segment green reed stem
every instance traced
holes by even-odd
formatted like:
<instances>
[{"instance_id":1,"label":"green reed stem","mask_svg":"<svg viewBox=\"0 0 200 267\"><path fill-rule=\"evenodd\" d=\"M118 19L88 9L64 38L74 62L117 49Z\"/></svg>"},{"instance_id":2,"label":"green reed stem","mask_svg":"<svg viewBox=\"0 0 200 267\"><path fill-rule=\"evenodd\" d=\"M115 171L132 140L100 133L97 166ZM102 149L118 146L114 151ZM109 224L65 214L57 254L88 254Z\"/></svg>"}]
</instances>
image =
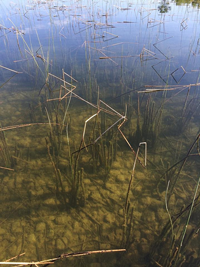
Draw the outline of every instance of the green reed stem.
<instances>
[{"instance_id":1,"label":"green reed stem","mask_svg":"<svg viewBox=\"0 0 200 267\"><path fill-rule=\"evenodd\" d=\"M173 243L174 235L173 224L171 216L169 212L167 200L167 196L170 182L170 181L169 179L167 186L165 197L165 205L167 213L169 217L170 225L171 223L172 237L172 241Z\"/></svg>"}]
</instances>

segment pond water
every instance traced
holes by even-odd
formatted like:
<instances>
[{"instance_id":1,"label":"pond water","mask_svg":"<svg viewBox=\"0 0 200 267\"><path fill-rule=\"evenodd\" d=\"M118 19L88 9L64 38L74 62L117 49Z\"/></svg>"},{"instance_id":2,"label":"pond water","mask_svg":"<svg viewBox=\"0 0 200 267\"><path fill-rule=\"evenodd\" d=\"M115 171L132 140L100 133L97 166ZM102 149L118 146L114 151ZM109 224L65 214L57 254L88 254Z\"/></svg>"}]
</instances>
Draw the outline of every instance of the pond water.
<instances>
[{"instance_id":1,"label":"pond water","mask_svg":"<svg viewBox=\"0 0 200 267\"><path fill-rule=\"evenodd\" d=\"M199 235L200 223L199 209L200 153L199 149L200 129L200 32L199 1L144 1L140 0L108 1L71 1L1 0L0 7L0 168L1 187L0 204L0 218L1 261L30 262L51 259L55 266L88 266L92 267L111 266L200 266L200 239ZM88 254L90 250L92 255L75 256L76 252ZM126 251L114 251L118 249L126 249Z\"/></svg>"}]
</instances>

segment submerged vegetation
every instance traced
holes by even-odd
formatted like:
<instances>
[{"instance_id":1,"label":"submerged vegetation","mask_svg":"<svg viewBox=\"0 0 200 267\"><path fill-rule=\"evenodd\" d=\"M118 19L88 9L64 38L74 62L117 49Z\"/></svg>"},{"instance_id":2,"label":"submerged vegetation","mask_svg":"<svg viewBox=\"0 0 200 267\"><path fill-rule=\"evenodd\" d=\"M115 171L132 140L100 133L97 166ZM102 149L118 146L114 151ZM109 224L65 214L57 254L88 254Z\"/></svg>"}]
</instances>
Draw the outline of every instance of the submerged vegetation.
<instances>
[{"instance_id":1,"label":"submerged vegetation","mask_svg":"<svg viewBox=\"0 0 200 267\"><path fill-rule=\"evenodd\" d=\"M200 38L197 31L199 24L197 1L163 1L159 3L150 0L144 5L143 1L98 1L16 1L10 2L2 1L0 23L1 42L0 83L0 110L1 120L0 137L1 203L0 207L1 223L0 235L1 241L1 265L11 260L14 265L47 266L51 264L62 266L62 260L67 260L67 266L159 266L164 267L177 266L196 266L200 265L199 234L200 220L199 215L200 123L200 97L199 68ZM75 257L90 255L89 257Z\"/></svg>"}]
</instances>

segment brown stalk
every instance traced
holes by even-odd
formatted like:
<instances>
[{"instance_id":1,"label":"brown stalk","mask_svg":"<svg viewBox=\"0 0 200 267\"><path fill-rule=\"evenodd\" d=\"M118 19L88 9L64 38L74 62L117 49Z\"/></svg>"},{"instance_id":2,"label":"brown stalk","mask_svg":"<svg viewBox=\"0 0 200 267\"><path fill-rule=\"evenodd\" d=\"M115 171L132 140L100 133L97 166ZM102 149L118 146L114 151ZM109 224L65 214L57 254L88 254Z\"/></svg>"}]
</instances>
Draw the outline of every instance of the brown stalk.
<instances>
[{"instance_id":1,"label":"brown stalk","mask_svg":"<svg viewBox=\"0 0 200 267\"><path fill-rule=\"evenodd\" d=\"M0 64L0 68L2 68L13 72L17 74L23 73L24 72L19 72L8 68L1 65Z\"/></svg>"}]
</instances>

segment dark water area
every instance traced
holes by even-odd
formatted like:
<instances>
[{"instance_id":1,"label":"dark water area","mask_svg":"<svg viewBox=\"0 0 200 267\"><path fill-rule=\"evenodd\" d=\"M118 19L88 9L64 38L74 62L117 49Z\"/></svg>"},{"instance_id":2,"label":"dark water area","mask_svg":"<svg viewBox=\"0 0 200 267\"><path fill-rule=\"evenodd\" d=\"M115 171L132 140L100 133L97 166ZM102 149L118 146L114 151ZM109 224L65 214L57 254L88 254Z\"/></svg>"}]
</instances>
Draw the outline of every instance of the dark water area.
<instances>
[{"instance_id":1,"label":"dark water area","mask_svg":"<svg viewBox=\"0 0 200 267\"><path fill-rule=\"evenodd\" d=\"M199 1L80 1L25 1L21 0L7 1L1 0L0 5L0 180L1 185L0 206L0 216L1 264L10 259L14 266L25 266L20 262L25 262L30 266L47 266L50 261L56 266L88 266L92 267L111 266L141 267L200 266L199 228L200 224L199 208L200 156L199 143L200 133L200 32Z\"/></svg>"}]
</instances>

